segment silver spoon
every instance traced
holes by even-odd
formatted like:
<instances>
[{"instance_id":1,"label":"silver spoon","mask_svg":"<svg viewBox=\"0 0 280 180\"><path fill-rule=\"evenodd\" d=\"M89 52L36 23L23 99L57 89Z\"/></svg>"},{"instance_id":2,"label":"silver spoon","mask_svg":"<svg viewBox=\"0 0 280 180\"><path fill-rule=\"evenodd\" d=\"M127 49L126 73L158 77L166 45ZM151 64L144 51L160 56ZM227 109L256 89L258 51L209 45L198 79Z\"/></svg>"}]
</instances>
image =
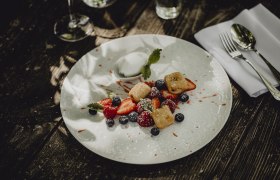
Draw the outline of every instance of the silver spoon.
<instances>
[{"instance_id":1,"label":"silver spoon","mask_svg":"<svg viewBox=\"0 0 280 180\"><path fill-rule=\"evenodd\" d=\"M244 50L251 51L249 50L253 51L260 56L267 65L273 74L279 84L280 84L280 72L276 69L273 66L270 62L265 59L259 51L255 48L256 40L254 36L248 29L243 26L239 24L233 24L231 28L231 32L233 41L238 45L238 47Z\"/></svg>"}]
</instances>

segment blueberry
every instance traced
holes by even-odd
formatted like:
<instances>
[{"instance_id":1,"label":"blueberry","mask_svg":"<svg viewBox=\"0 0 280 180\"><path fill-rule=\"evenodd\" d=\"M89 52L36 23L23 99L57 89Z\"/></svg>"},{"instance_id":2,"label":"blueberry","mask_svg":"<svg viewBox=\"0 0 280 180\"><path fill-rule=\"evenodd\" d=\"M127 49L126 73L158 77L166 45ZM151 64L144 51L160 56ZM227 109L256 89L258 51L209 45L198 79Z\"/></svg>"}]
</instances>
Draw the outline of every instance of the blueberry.
<instances>
[{"instance_id":1,"label":"blueberry","mask_svg":"<svg viewBox=\"0 0 280 180\"><path fill-rule=\"evenodd\" d=\"M159 128L155 127L154 126L151 130L151 134L155 136L157 136L160 132Z\"/></svg>"},{"instance_id":2,"label":"blueberry","mask_svg":"<svg viewBox=\"0 0 280 180\"><path fill-rule=\"evenodd\" d=\"M175 116L175 121L180 122L182 122L184 119L184 115L181 113L177 113Z\"/></svg>"},{"instance_id":3,"label":"blueberry","mask_svg":"<svg viewBox=\"0 0 280 180\"><path fill-rule=\"evenodd\" d=\"M94 115L98 114L97 113L97 111L93 109L90 109L88 110L89 114Z\"/></svg>"},{"instance_id":4,"label":"blueberry","mask_svg":"<svg viewBox=\"0 0 280 180\"><path fill-rule=\"evenodd\" d=\"M108 127L112 127L114 124L115 123L113 119L106 119L106 123Z\"/></svg>"},{"instance_id":5,"label":"blueberry","mask_svg":"<svg viewBox=\"0 0 280 180\"><path fill-rule=\"evenodd\" d=\"M119 106L121 102L121 101L120 97L116 96L114 98L113 96L112 102L112 106Z\"/></svg>"},{"instance_id":6,"label":"blueberry","mask_svg":"<svg viewBox=\"0 0 280 180\"><path fill-rule=\"evenodd\" d=\"M127 124L129 119L128 116L120 116L119 120L120 124Z\"/></svg>"},{"instance_id":7,"label":"blueberry","mask_svg":"<svg viewBox=\"0 0 280 180\"><path fill-rule=\"evenodd\" d=\"M180 95L179 97L180 101L185 102L189 100L189 95L185 92L181 94Z\"/></svg>"},{"instance_id":8,"label":"blueberry","mask_svg":"<svg viewBox=\"0 0 280 180\"><path fill-rule=\"evenodd\" d=\"M161 90L166 88L165 81L162 79L155 81L155 85L158 90Z\"/></svg>"},{"instance_id":9,"label":"blueberry","mask_svg":"<svg viewBox=\"0 0 280 180\"><path fill-rule=\"evenodd\" d=\"M133 122L137 122L138 114L138 113L134 111L130 113L129 112L128 119L129 117L129 121Z\"/></svg>"}]
</instances>

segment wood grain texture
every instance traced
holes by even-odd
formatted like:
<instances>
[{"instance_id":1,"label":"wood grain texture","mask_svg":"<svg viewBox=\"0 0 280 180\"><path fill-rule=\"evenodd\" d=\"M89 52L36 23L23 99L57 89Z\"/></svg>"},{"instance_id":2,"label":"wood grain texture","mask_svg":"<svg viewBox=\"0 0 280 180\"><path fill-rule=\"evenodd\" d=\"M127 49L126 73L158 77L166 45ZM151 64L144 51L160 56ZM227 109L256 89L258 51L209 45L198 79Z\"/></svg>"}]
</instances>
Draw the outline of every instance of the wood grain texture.
<instances>
[{"instance_id":1,"label":"wood grain texture","mask_svg":"<svg viewBox=\"0 0 280 180\"><path fill-rule=\"evenodd\" d=\"M137 34L164 34L184 39L198 45L193 36L200 29L228 20L236 16L241 10L253 7L260 2L280 18L279 2L275 0L218 0L214 2L209 0L193 0L185 1L183 10L177 19L165 21L157 17L153 1L121 0L109 8L103 9L96 9L88 7L81 1L76 1L75 10L81 13L89 15L98 29L98 32L107 37L93 36L79 42L73 43L62 42L53 35L53 25L56 20L67 13L66 2L53 0L40 1L30 0L19 3L21 6L6 4L7 12L0 20L4 23L0 28L0 129L0 138L2 146L0 150L0 173L1 177L17 179L160 179L280 179L280 103L276 101L267 93L257 98L250 98L232 79L233 104L230 116L222 131L206 146L189 156L172 162L155 165L142 166L125 164L109 160L92 153L80 144L68 131L62 120L59 106L60 98L60 89L64 78L72 67L82 56L95 47L118 36L127 36Z\"/></svg>"}]
</instances>

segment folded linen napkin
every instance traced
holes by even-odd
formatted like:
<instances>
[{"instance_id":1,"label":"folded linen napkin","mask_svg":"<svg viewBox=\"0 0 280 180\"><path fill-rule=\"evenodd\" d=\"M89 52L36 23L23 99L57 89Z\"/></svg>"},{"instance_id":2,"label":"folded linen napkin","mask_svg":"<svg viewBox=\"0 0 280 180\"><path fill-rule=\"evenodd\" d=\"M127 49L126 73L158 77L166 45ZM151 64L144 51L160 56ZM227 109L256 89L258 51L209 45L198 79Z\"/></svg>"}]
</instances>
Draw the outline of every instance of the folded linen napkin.
<instances>
[{"instance_id":1,"label":"folded linen napkin","mask_svg":"<svg viewBox=\"0 0 280 180\"><path fill-rule=\"evenodd\" d=\"M238 23L249 29L254 35L256 39L256 49L280 72L280 20L261 4L259 4L250 10L244 10L237 16L233 19L204 29L195 34L196 40L211 54L218 60L230 77L234 80L252 97L256 97L268 91L259 77L251 67L243 60L233 60L226 52L220 40L219 35L224 32L230 32L231 25L234 23ZM279 85L270 70L260 57L254 51L242 51L241 49L242 54L252 62L260 71L273 85L277 86Z\"/></svg>"}]
</instances>

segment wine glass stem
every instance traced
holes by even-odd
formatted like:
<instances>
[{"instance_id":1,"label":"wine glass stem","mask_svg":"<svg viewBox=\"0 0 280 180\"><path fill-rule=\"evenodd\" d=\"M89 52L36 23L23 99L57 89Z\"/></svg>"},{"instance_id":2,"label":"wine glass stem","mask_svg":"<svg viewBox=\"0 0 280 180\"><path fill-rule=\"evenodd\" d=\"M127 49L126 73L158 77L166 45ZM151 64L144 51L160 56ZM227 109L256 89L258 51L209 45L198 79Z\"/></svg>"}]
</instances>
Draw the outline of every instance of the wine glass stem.
<instances>
[{"instance_id":1,"label":"wine glass stem","mask_svg":"<svg viewBox=\"0 0 280 180\"><path fill-rule=\"evenodd\" d=\"M68 2L68 8L70 20L69 24L69 28L73 29L77 27L77 22L74 15L73 14L73 0L67 0Z\"/></svg>"},{"instance_id":2,"label":"wine glass stem","mask_svg":"<svg viewBox=\"0 0 280 180\"><path fill-rule=\"evenodd\" d=\"M73 18L73 11L72 13L73 9L73 0L67 0L68 2L68 9L71 22Z\"/></svg>"}]
</instances>

